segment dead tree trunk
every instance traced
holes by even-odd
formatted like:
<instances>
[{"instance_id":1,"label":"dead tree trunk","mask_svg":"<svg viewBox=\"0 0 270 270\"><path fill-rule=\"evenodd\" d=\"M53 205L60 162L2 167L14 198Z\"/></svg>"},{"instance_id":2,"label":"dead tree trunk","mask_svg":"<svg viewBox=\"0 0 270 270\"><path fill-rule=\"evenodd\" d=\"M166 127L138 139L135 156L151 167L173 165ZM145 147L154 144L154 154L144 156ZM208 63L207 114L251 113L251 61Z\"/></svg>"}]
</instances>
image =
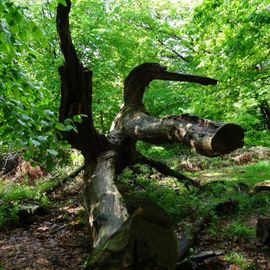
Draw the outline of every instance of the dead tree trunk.
<instances>
[{"instance_id":1,"label":"dead tree trunk","mask_svg":"<svg viewBox=\"0 0 270 270\"><path fill-rule=\"evenodd\" d=\"M129 216L124 202L115 184L116 177L125 168L136 163L142 163L155 168L161 172L177 178L186 185L198 186L197 182L173 170L164 164L141 155L136 149L136 141L141 140L156 144L167 143L183 143L195 149L198 153L210 156L225 154L243 146L243 131L240 126L233 124L225 124L204 119L191 115L168 116L160 119L152 117L147 113L143 103L143 97L145 89L152 80L167 80L191 82L206 85L214 85L218 82L210 78L167 72L166 68L156 63L145 63L132 70L124 83L124 106L113 121L111 129L107 136L98 133L94 126L91 109L92 95L92 71L83 67L72 43L69 26L69 14L71 6L70 0L66 0L66 6L59 4L57 10L57 30L59 35L61 50L64 56L65 62L59 69L61 81L61 104L59 112L59 121L63 122L68 118L72 118L76 115L85 115L80 123L76 123L77 132L73 131L63 132L63 138L69 142L71 146L80 150L85 158L85 190L84 194L85 206L89 215L89 220L92 230L94 251L88 262L88 268L93 269L136 269L174 269L176 262L176 256L177 252L176 241L168 215L160 208L154 205L139 207L134 213Z\"/></svg>"}]
</instances>

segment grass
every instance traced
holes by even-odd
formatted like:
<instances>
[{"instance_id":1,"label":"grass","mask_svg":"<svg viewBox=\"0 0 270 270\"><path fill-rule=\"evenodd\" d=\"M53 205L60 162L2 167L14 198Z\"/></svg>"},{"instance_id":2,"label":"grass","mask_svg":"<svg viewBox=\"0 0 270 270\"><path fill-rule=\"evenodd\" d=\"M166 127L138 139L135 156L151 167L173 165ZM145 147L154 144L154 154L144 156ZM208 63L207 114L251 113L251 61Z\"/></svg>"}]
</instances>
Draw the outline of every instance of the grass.
<instances>
[{"instance_id":1,"label":"grass","mask_svg":"<svg viewBox=\"0 0 270 270\"><path fill-rule=\"evenodd\" d=\"M245 268L246 270L249 265L249 264L243 255L240 254L236 252L232 252L228 253L225 257L226 261L232 264L234 264L240 267L244 270Z\"/></svg>"},{"instance_id":2,"label":"grass","mask_svg":"<svg viewBox=\"0 0 270 270\"><path fill-rule=\"evenodd\" d=\"M259 163L243 166L224 168L221 173L220 170L210 170L189 174L192 177L199 179L199 175L200 173L203 183L212 182L210 191L210 189L202 193L194 189L190 191L186 190L183 185L176 180L168 177L162 178L151 170L143 167L141 174L134 175L130 170L126 170L120 178L120 183L127 186L124 188L130 191L128 195L137 197L139 199L145 199L156 200L158 204L161 200L166 206L171 200L177 208L177 202L182 203L182 199L186 201L184 205L192 204L189 202L193 200L197 208L198 200L204 203L214 203L225 200L229 198L240 200L240 210L244 211L248 208L252 207L263 206L269 207L268 194L264 193L256 194L252 196L247 192L238 190L241 188L241 184L245 184L244 188L251 189L256 183L268 180L270 180L270 161L260 161Z\"/></svg>"},{"instance_id":3,"label":"grass","mask_svg":"<svg viewBox=\"0 0 270 270\"><path fill-rule=\"evenodd\" d=\"M264 160L255 163L242 166L236 166L226 167L222 169L218 168L208 170L189 174L192 177L202 178L205 183L212 182L204 191L200 191L195 188L189 191L180 183L176 180L169 177L162 177L154 171L146 167L140 167L141 173L136 175L130 170L125 170L119 180L119 185L123 192L125 200L130 211L139 205L149 201L156 203L165 209L171 217L174 223L183 226L188 223L193 223L197 218L211 214L211 221L206 232L211 237L222 243L229 241L234 242L236 238L239 243L252 245L256 235L255 223L249 224L252 217L256 222L256 218L260 215L270 216L270 200L269 193L263 192L251 195L250 192L256 183L270 179L270 161ZM237 208L230 213L221 214L217 216L213 210L216 204L228 200L236 200L238 204ZM226 258L228 261L236 264L244 269L248 265L243 255L233 252L228 254Z\"/></svg>"},{"instance_id":4,"label":"grass","mask_svg":"<svg viewBox=\"0 0 270 270\"><path fill-rule=\"evenodd\" d=\"M44 206L48 204L48 200L43 194L40 189L35 186L30 186L26 181L21 183L8 183L0 182L0 228L13 226L17 224L19 220L18 219L18 212L20 208L20 205L32 202L38 203L40 205Z\"/></svg>"},{"instance_id":5,"label":"grass","mask_svg":"<svg viewBox=\"0 0 270 270\"><path fill-rule=\"evenodd\" d=\"M17 225L19 221L18 217L18 213L21 207L27 206L31 207L31 205L48 206L49 204L49 200L45 194L46 190L54 186L57 179L63 179L75 169L78 165L82 163L81 157L79 157L72 164L63 168L59 166L54 172L55 177L48 175L48 177L42 177L33 181L29 181L26 176L24 179L18 181L10 180L5 180L0 178L0 229L8 227L12 227Z\"/></svg>"}]
</instances>

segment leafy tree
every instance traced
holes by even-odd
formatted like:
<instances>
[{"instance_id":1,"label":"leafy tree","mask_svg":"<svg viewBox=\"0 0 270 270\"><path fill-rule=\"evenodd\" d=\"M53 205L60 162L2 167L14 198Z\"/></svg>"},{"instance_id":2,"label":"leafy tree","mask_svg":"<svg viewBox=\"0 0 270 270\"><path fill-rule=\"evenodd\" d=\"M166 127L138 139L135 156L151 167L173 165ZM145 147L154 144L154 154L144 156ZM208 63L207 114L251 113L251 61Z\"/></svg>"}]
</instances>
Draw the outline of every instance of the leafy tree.
<instances>
[{"instance_id":1,"label":"leafy tree","mask_svg":"<svg viewBox=\"0 0 270 270\"><path fill-rule=\"evenodd\" d=\"M157 61L173 70L196 74L203 74L219 79L219 85L214 90L210 87L200 88L191 84L182 85L165 82L154 82L145 94L145 102L150 112L156 116L186 112L199 114L205 117L239 122L247 131L246 144L269 144L269 50L267 44L269 37L268 25L269 19L267 1L209 1L197 2L191 5L180 0L176 1L141 0L136 2L132 1L75 0L70 18L73 38L80 57L85 65L90 66L95 73L93 84L93 117L99 131L108 132L113 116L121 106L123 79L129 70L138 64L147 61L153 62ZM40 162L46 162L51 165L55 157L61 157L62 147L55 139L55 133L66 128L71 129L70 123L66 123L68 127L58 125L56 111L59 104L59 87L57 69L62 60L57 44L57 35L55 29L55 7L59 1L55 0L34 1L18 0L3 0L0 5L1 23L0 44L2 61L0 65L1 86L2 90L0 108L2 147L9 145L11 148L26 149L25 158L35 157Z\"/></svg>"},{"instance_id":2,"label":"leafy tree","mask_svg":"<svg viewBox=\"0 0 270 270\"><path fill-rule=\"evenodd\" d=\"M44 71L44 58L41 57L44 52L48 44L44 34L34 20L28 10L25 11L22 7L16 5L11 1L5 0L0 3L1 24L0 41L1 55L0 72L2 93L0 97L0 111L1 127L0 132L2 148L17 149L24 152L24 158L27 160L37 161L41 164L46 165L48 170L53 168L55 158L61 150L55 136L56 130L55 126L57 118L55 114L57 102L52 102L54 96L50 93L52 89L46 87L45 83L47 78L41 75L53 70Z\"/></svg>"},{"instance_id":3,"label":"leafy tree","mask_svg":"<svg viewBox=\"0 0 270 270\"><path fill-rule=\"evenodd\" d=\"M270 20L268 1L226 1L220 0L215 2L206 0L200 6L195 9L191 20L188 26L184 31L188 36L190 41L190 46L194 49L191 53L191 64L200 72L206 72L219 80L219 87L214 92L206 91L201 97L200 101L193 100L193 105L196 111L208 117L217 117L228 120L239 122L247 131L247 144L269 144L269 102L270 98L269 83L269 70L270 66L269 57L269 49L268 42L270 34L268 28Z\"/></svg>"}]
</instances>

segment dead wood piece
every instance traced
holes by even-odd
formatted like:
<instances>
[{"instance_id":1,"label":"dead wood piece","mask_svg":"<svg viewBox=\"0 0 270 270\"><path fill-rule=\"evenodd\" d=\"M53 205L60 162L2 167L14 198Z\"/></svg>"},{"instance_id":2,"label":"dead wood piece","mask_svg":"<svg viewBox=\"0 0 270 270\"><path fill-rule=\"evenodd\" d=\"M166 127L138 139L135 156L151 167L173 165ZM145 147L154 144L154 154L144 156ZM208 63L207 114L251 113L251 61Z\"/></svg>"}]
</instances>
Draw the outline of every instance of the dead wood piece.
<instances>
[{"instance_id":1,"label":"dead wood piece","mask_svg":"<svg viewBox=\"0 0 270 270\"><path fill-rule=\"evenodd\" d=\"M269 246L270 248L270 218L262 217L260 217L257 222L256 229L256 235L259 241L265 245Z\"/></svg>"},{"instance_id":2,"label":"dead wood piece","mask_svg":"<svg viewBox=\"0 0 270 270\"><path fill-rule=\"evenodd\" d=\"M206 217L198 220L194 223L184 232L179 240L178 245L178 261L180 262L185 258L187 257L190 251L190 247L191 249L195 244L197 240L199 233L203 230L205 225L208 223L209 219L209 217Z\"/></svg>"},{"instance_id":3,"label":"dead wood piece","mask_svg":"<svg viewBox=\"0 0 270 270\"><path fill-rule=\"evenodd\" d=\"M139 140L155 144L176 143L176 142L185 144L194 149L199 153L206 156L215 156L227 154L243 146L244 133L242 128L235 124L224 124L220 122L215 122L192 115L187 114L167 117L160 119L152 117L138 110L126 111L122 117L121 127L126 134L135 140Z\"/></svg>"},{"instance_id":4,"label":"dead wood piece","mask_svg":"<svg viewBox=\"0 0 270 270\"><path fill-rule=\"evenodd\" d=\"M8 153L4 153L0 154L0 176L7 175L7 174L12 175L13 175L16 173L16 169L19 164L21 160L21 153L17 152L12 152Z\"/></svg>"},{"instance_id":5,"label":"dead wood piece","mask_svg":"<svg viewBox=\"0 0 270 270\"><path fill-rule=\"evenodd\" d=\"M99 135L95 129L92 117L92 71L84 68L78 57L72 42L69 25L69 14L71 6L71 0L66 0L66 6L58 3L56 20L57 24L57 30L59 37L61 50L65 59L65 64L59 68L59 72L61 80L61 103L59 111L59 121L63 123L67 118L71 118L76 115L84 115L81 123L76 123L77 132L74 131L62 132L63 138L67 140L73 147L81 150L84 156L88 158L95 158L99 153L103 151L105 142L104 136Z\"/></svg>"},{"instance_id":6,"label":"dead wood piece","mask_svg":"<svg viewBox=\"0 0 270 270\"><path fill-rule=\"evenodd\" d=\"M47 195L49 195L54 192L59 188L69 181L70 181L78 176L80 172L84 170L85 169L85 165L84 164L81 166L66 177L62 179L59 179L53 186L46 189L44 193Z\"/></svg>"},{"instance_id":7,"label":"dead wood piece","mask_svg":"<svg viewBox=\"0 0 270 270\"><path fill-rule=\"evenodd\" d=\"M133 69L125 80L124 87L124 99L125 105L135 105L142 104L142 101L145 90L152 80L164 80L177 81L190 82L208 85L212 84L213 85L217 84L217 80L205 77L168 72L166 71L166 67L161 65L158 63L145 63L140 65Z\"/></svg>"},{"instance_id":8,"label":"dead wood piece","mask_svg":"<svg viewBox=\"0 0 270 270\"><path fill-rule=\"evenodd\" d=\"M251 194L255 194L259 192L265 191L269 192L270 190L270 180L262 182L256 184L255 186L251 192Z\"/></svg>"},{"instance_id":9,"label":"dead wood piece","mask_svg":"<svg viewBox=\"0 0 270 270\"><path fill-rule=\"evenodd\" d=\"M183 183L188 189L190 185L191 186L200 187L200 183L172 169L168 166L165 164L161 162L144 156L140 154L138 158L138 163L143 164L145 164L154 168L159 172L163 174L164 175L174 177L179 181Z\"/></svg>"},{"instance_id":10,"label":"dead wood piece","mask_svg":"<svg viewBox=\"0 0 270 270\"><path fill-rule=\"evenodd\" d=\"M204 264L204 261L213 258L220 256L224 253L220 251L203 251L198 254L190 257L177 264L176 269L177 270L194 270L201 269L201 265ZM209 269L203 267L202 269Z\"/></svg>"},{"instance_id":11,"label":"dead wood piece","mask_svg":"<svg viewBox=\"0 0 270 270\"><path fill-rule=\"evenodd\" d=\"M47 215L51 213L51 210L42 206L35 204L29 204L27 205L20 205L19 208L18 212L19 224L22 226L29 225L35 222L37 216L43 216Z\"/></svg>"},{"instance_id":12,"label":"dead wood piece","mask_svg":"<svg viewBox=\"0 0 270 270\"><path fill-rule=\"evenodd\" d=\"M209 210L209 214L202 218L196 221L188 228L184 231L181 237L178 242L178 262L180 262L184 260L189 254L191 248L195 245L199 235L205 227L210 222L211 218L211 213ZM216 204L213 209L216 213L220 215L223 214L227 214L234 210L239 205L238 201L230 199L229 200Z\"/></svg>"},{"instance_id":13,"label":"dead wood piece","mask_svg":"<svg viewBox=\"0 0 270 270\"><path fill-rule=\"evenodd\" d=\"M176 238L172 228L172 224L169 216L159 206L152 204L148 204L137 209L121 227L116 233L109 238L107 242L99 246L88 260L87 269L105 270L106 269L134 269L141 270L145 269L170 270L175 269L177 254L177 249Z\"/></svg>"},{"instance_id":14,"label":"dead wood piece","mask_svg":"<svg viewBox=\"0 0 270 270\"><path fill-rule=\"evenodd\" d=\"M86 189L84 194L86 206L89 212L89 220L93 236L93 247L95 248L107 240L112 234L116 232L127 219L128 215L124 201L115 184L116 173L115 170L115 166L117 159L117 154L113 151L108 151L101 154L98 158L93 172L90 176L85 178Z\"/></svg>"},{"instance_id":15,"label":"dead wood piece","mask_svg":"<svg viewBox=\"0 0 270 270\"><path fill-rule=\"evenodd\" d=\"M215 212L219 215L224 215L232 213L236 210L239 205L239 201L238 201L234 199L229 198L228 200L218 203L214 208Z\"/></svg>"},{"instance_id":16,"label":"dead wood piece","mask_svg":"<svg viewBox=\"0 0 270 270\"><path fill-rule=\"evenodd\" d=\"M65 59L64 65L59 68L61 83L61 104L59 112L59 119L61 123L77 115L82 115L82 123L75 123L76 130L64 131L62 135L73 147L81 150L85 159L84 196L85 206L88 212L92 233L94 251L88 262L88 269L175 269L177 254L177 244L168 215L161 209L155 205L141 207L132 215L128 219L128 212L122 197L115 184L116 176L126 167L136 162L136 141L140 140L156 144L181 142L191 147L201 154L212 156L225 154L243 146L243 131L241 127L231 123L225 124L204 119L188 114L166 117L159 119L149 116L146 111L143 104L143 96L146 88L152 80L166 80L192 82L207 85L214 85L218 82L211 78L167 72L166 68L156 63L145 63L132 70L124 83L124 106L116 117L108 136L100 135L94 127L92 112L92 71L84 68L78 57L71 39L69 23L69 14L71 6L71 0L66 0L66 6L59 4L57 8L57 31L59 35L61 50ZM209 217L197 222L188 232L183 235L179 250L180 257L184 258ZM143 157L140 161L154 167L163 173L176 177L188 185L198 185L195 181L175 172L165 165Z\"/></svg>"},{"instance_id":17,"label":"dead wood piece","mask_svg":"<svg viewBox=\"0 0 270 270\"><path fill-rule=\"evenodd\" d=\"M200 263L205 260L213 257L221 256L224 253L221 251L203 251L196 255L192 256L191 255L191 260L195 261L196 263Z\"/></svg>"}]
</instances>

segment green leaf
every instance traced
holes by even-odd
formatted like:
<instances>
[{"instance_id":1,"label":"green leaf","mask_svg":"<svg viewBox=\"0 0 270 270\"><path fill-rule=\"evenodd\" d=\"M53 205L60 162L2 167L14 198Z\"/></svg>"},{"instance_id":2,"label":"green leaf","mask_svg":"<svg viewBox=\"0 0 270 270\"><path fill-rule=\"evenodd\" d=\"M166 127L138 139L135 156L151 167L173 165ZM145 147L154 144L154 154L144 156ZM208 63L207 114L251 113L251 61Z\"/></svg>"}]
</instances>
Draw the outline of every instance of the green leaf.
<instances>
[{"instance_id":1,"label":"green leaf","mask_svg":"<svg viewBox=\"0 0 270 270\"><path fill-rule=\"evenodd\" d=\"M23 121L21 119L17 119L17 122L22 125L22 126L27 127L27 124Z\"/></svg>"},{"instance_id":2,"label":"green leaf","mask_svg":"<svg viewBox=\"0 0 270 270\"><path fill-rule=\"evenodd\" d=\"M58 152L54 150L50 149L49 150L48 148L47 153L53 156L57 156L58 154Z\"/></svg>"},{"instance_id":3,"label":"green leaf","mask_svg":"<svg viewBox=\"0 0 270 270\"><path fill-rule=\"evenodd\" d=\"M38 136L37 139L42 142L45 142L47 140L48 136Z\"/></svg>"},{"instance_id":4,"label":"green leaf","mask_svg":"<svg viewBox=\"0 0 270 270\"><path fill-rule=\"evenodd\" d=\"M22 119L27 121L31 119L31 117L27 116L29 115L23 114L21 116Z\"/></svg>"},{"instance_id":5,"label":"green leaf","mask_svg":"<svg viewBox=\"0 0 270 270\"><path fill-rule=\"evenodd\" d=\"M53 111L49 110L46 110L44 111L46 115L47 114L49 116L54 116L55 113Z\"/></svg>"},{"instance_id":6,"label":"green leaf","mask_svg":"<svg viewBox=\"0 0 270 270\"><path fill-rule=\"evenodd\" d=\"M40 146L40 142L34 139L30 138L31 143L35 146L38 147L36 146Z\"/></svg>"},{"instance_id":7,"label":"green leaf","mask_svg":"<svg viewBox=\"0 0 270 270\"><path fill-rule=\"evenodd\" d=\"M72 119L68 118L64 120L64 125L66 125L73 124L73 123Z\"/></svg>"},{"instance_id":8,"label":"green leaf","mask_svg":"<svg viewBox=\"0 0 270 270\"><path fill-rule=\"evenodd\" d=\"M60 131L65 131L65 125L64 125L61 123L56 123L55 128Z\"/></svg>"},{"instance_id":9,"label":"green leaf","mask_svg":"<svg viewBox=\"0 0 270 270\"><path fill-rule=\"evenodd\" d=\"M73 121L78 123L82 123L82 119L81 115L74 115L72 119L73 119Z\"/></svg>"},{"instance_id":10,"label":"green leaf","mask_svg":"<svg viewBox=\"0 0 270 270\"><path fill-rule=\"evenodd\" d=\"M34 25L32 29L32 34L34 38L34 39L39 40L43 39L44 38L43 35L42 31L41 31L37 25Z\"/></svg>"},{"instance_id":11,"label":"green leaf","mask_svg":"<svg viewBox=\"0 0 270 270\"><path fill-rule=\"evenodd\" d=\"M60 4L64 6L67 6L67 4L65 0L58 0L58 4Z\"/></svg>"},{"instance_id":12,"label":"green leaf","mask_svg":"<svg viewBox=\"0 0 270 270\"><path fill-rule=\"evenodd\" d=\"M31 159L31 154L28 150L28 152L25 152L23 156L23 159L27 161L30 161Z\"/></svg>"},{"instance_id":13,"label":"green leaf","mask_svg":"<svg viewBox=\"0 0 270 270\"><path fill-rule=\"evenodd\" d=\"M64 128L64 130L62 130L67 132L72 130L76 131L78 130L74 127L76 126L70 125L65 125Z\"/></svg>"}]
</instances>

